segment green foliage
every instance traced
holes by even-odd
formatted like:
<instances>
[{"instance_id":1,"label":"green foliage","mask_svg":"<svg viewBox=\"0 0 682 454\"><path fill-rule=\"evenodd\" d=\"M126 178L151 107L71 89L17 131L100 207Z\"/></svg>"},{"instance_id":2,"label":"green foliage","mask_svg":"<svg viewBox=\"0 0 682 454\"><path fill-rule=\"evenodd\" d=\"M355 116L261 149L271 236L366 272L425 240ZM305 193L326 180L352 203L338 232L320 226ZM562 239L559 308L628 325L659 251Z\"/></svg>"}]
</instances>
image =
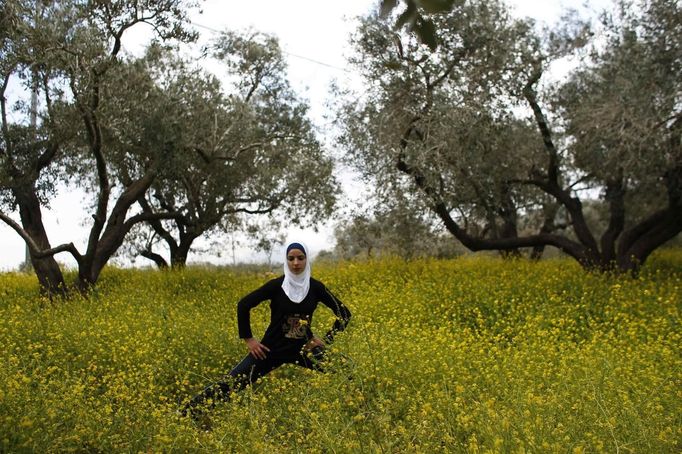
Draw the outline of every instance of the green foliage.
<instances>
[{"instance_id":1,"label":"green foliage","mask_svg":"<svg viewBox=\"0 0 682 454\"><path fill-rule=\"evenodd\" d=\"M395 22L394 28L398 30L409 24L410 30L418 36L421 42L425 44L433 51L438 47L436 28L433 22L428 16L432 14L443 13L450 11L455 4L455 0L403 0L406 7L398 16ZM385 17L390 15L398 5L398 0L382 0L380 6L380 16ZM423 11L427 15L422 14Z\"/></svg>"},{"instance_id":2,"label":"green foliage","mask_svg":"<svg viewBox=\"0 0 682 454\"><path fill-rule=\"evenodd\" d=\"M471 250L512 250L520 247L554 245L588 267L612 268L614 261L622 271L635 270L651 252L682 231L682 174L680 94L680 4L674 1L620 2L596 24L590 24L573 15L566 15L561 26L540 32L530 20L514 19L505 1L471 1L454 3L445 13L434 17L437 49L427 49L411 34L392 29L390 18L370 16L362 21L353 40L356 52L351 60L364 79L362 93L346 93L339 104L340 144L347 152L347 159L377 188L378 202L399 198L402 193L420 193L422 204L437 213L450 233ZM549 66L568 56L576 57L576 65L564 81L546 84ZM603 217L588 225L584 205L603 207ZM415 10L417 2L409 2L404 15ZM383 9L391 10L397 5L390 1Z\"/></svg>"},{"instance_id":3,"label":"green foliage","mask_svg":"<svg viewBox=\"0 0 682 454\"><path fill-rule=\"evenodd\" d=\"M492 237L500 224L500 208L510 202L529 211L536 209L539 198L530 188L518 185L510 189L509 181L526 179L528 168L542 168L544 156L541 140L533 124L518 116L518 96L525 81L528 62L536 46L527 22L513 19L502 2L486 2L472 1L455 4L451 11L436 18L439 47L434 51L423 48L412 35L393 32L385 22L369 17L360 26L353 40L357 53L350 59L367 83L362 93L350 93L340 104L339 122L343 130L338 141L346 152L346 158L364 177L375 185L380 203L384 205L406 193L415 193L414 182L398 166L399 161L418 170L425 183L434 188L436 196L423 194L413 199L422 206L432 206L436 197L473 229L486 230Z\"/></svg>"},{"instance_id":4,"label":"green foliage","mask_svg":"<svg viewBox=\"0 0 682 454\"><path fill-rule=\"evenodd\" d=\"M604 186L622 175L627 192L627 206L632 208L628 223L639 222L653 210L665 207L668 203L666 190L679 191L679 183L661 184L682 167L682 149L680 145L681 111L678 94L682 91L682 26L672 18L682 18L682 8L677 1L644 1L637 8L625 3L611 15L602 17L602 42L590 47L591 65L585 65L574 71L566 84L562 86L554 100L565 120L566 132L575 139L567 150L571 159L580 172L589 177L584 180L595 186Z\"/></svg>"},{"instance_id":5,"label":"green foliage","mask_svg":"<svg viewBox=\"0 0 682 454\"><path fill-rule=\"evenodd\" d=\"M131 115L120 121L131 126L122 130L131 132L131 139L117 143L120 156L113 164L124 182L132 175L131 166L144 169L146 153L168 150L158 176L140 204L146 213L166 213L174 219L163 222L153 220L148 229L157 237L145 245L145 233L136 232L139 240L131 242L129 253L150 252L154 241L163 240L171 251L171 264L184 265L193 241L200 236L221 231L231 232L251 223L251 215L276 213L280 218L296 224L314 225L329 214L334 206L337 182L332 174L332 161L326 156L307 116L308 106L292 91L286 76L286 66L277 40L270 35L249 31L244 33L224 32L205 50L226 73L222 80L188 60L178 57L176 51L156 45L150 47L144 60L135 64L149 68L159 97L147 96L144 109L155 114L145 116ZM160 134L162 141L147 138L145 131ZM127 111L134 113L138 110L134 102ZM136 144L135 153L131 154L131 143Z\"/></svg>"},{"instance_id":6,"label":"green foliage","mask_svg":"<svg viewBox=\"0 0 682 454\"><path fill-rule=\"evenodd\" d=\"M331 255L344 258L373 258L385 256L395 256L405 258L427 257L452 258L465 252L464 248L448 234L441 231L435 221L426 213L420 212L416 203L405 198L394 205L385 205L369 214L355 214L349 219L340 222L335 230L335 247Z\"/></svg>"},{"instance_id":7,"label":"green foliage","mask_svg":"<svg viewBox=\"0 0 682 454\"><path fill-rule=\"evenodd\" d=\"M682 257L679 250L654 255L638 279L584 273L575 263L561 260L536 263L475 257L450 261L431 260L354 262L314 267L314 272L353 312L355 318L329 351L329 373L323 375L286 365L210 413L213 430L207 433L173 414L179 402L191 397L205 385L228 371L245 353L236 331L235 301L271 277L263 272L195 269L167 272L106 269L96 292L83 299L60 302L37 299L34 278L18 274L0 274L0 449L4 452L122 451L297 452L324 451L445 452L611 452L615 451L680 452L682 436L682 402L679 394ZM262 332L268 321L267 303L253 310L254 332ZM332 313L321 306L312 327L318 333L332 324Z\"/></svg>"},{"instance_id":8,"label":"green foliage","mask_svg":"<svg viewBox=\"0 0 682 454\"><path fill-rule=\"evenodd\" d=\"M112 191L111 163L122 158L110 146L112 141L127 142L130 148L123 158L128 159L142 146L149 146L144 141L157 143L170 132L167 128L149 128L149 122L159 126L159 110L150 109L137 98L136 88L149 95L151 88L147 71L130 71L121 54L123 36L132 27L146 24L152 27L158 39L191 42L197 35L187 28L187 15L196 2L189 0L137 1L90 1L72 0L56 2L10 0L2 3L0 19L5 27L0 36L0 202L20 211L22 224L17 231L28 240L35 271L47 292L61 285L61 271L52 256L38 257L47 251L68 250L78 263L80 285L83 289L95 283L102 268L119 247L129 230L139 219L126 219L130 207L149 187L168 151L165 143L146 153L136 169L139 177L130 175L120 191ZM42 221L41 211L53 196L58 184L70 181L92 190L95 200L86 253L79 252L71 242L52 249ZM117 133L124 122L115 120L126 117L146 119L146 123L130 131L142 131L142 138ZM14 89L11 98L17 102L12 116L8 115L8 86ZM131 79L121 78L127 68ZM12 86L19 81L18 90Z\"/></svg>"}]
</instances>

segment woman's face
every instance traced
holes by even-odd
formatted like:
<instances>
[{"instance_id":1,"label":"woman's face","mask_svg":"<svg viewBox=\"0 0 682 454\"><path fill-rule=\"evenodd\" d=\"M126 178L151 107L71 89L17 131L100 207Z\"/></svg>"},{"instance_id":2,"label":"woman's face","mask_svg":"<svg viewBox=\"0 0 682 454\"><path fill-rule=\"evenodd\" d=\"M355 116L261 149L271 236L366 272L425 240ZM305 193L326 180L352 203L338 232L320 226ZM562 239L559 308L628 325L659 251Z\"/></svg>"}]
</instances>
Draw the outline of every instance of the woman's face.
<instances>
[{"instance_id":1,"label":"woman's face","mask_svg":"<svg viewBox=\"0 0 682 454\"><path fill-rule=\"evenodd\" d=\"M287 254L287 264L290 271L296 275L301 274L305 270L306 264L307 259L305 253L299 249L291 249Z\"/></svg>"}]
</instances>

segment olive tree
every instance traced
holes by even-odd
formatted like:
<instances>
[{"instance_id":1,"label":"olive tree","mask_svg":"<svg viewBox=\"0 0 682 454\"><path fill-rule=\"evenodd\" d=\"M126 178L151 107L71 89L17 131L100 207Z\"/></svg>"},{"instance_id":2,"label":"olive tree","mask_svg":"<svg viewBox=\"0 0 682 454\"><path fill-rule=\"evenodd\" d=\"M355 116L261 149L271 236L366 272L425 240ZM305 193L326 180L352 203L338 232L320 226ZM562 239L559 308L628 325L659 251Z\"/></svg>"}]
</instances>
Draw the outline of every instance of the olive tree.
<instances>
[{"instance_id":1,"label":"olive tree","mask_svg":"<svg viewBox=\"0 0 682 454\"><path fill-rule=\"evenodd\" d=\"M361 103L355 98L344 106L342 143L349 152L350 159L390 197L393 187L406 185L417 191L454 237L471 250L512 250L522 247L555 246L590 268L636 271L652 251L680 232L680 112L680 5L671 1L642 2L637 9L623 3L613 16L616 20L602 22L609 40L589 42L590 35L581 22L568 22L565 30L553 30L541 37L527 21L513 20L503 3L470 1L455 4L450 12L435 19L438 47L434 53L409 35L394 32L384 21L369 17L362 25L355 40L358 53L354 61L364 76L368 93ZM577 48L583 48L583 63L556 92L540 85L549 63ZM588 223L584 207L587 198L598 197L607 209L607 228L601 232ZM540 213L537 232L520 235L513 231L514 217L518 214ZM644 192L651 201L642 212L643 203L632 205ZM564 234L554 230L560 223L569 227ZM489 235L493 224L499 225L499 235Z\"/></svg>"},{"instance_id":2,"label":"olive tree","mask_svg":"<svg viewBox=\"0 0 682 454\"><path fill-rule=\"evenodd\" d=\"M194 241L203 235L218 232L232 233L257 215L277 216L278 220L309 226L317 224L326 218L334 207L337 184L332 174L332 161L326 155L307 116L308 107L292 91L286 77L286 67L277 39L264 34L248 31L243 33L225 32L207 50L227 72L222 82L215 76L167 53L156 58L158 78L170 98L176 100L165 112L166 117L175 119L176 153L169 159L148 193L137 198L143 213L168 213L170 220L150 220L149 226L170 252L170 266L184 266ZM148 240L138 252L163 267L169 265L152 242ZM123 178L127 178L127 160L118 160Z\"/></svg>"},{"instance_id":3,"label":"olive tree","mask_svg":"<svg viewBox=\"0 0 682 454\"><path fill-rule=\"evenodd\" d=\"M653 251L679 234L682 229L682 147L680 143L682 128L682 4L673 0L654 0L637 2L619 2L612 13L602 16L603 44L591 48L589 64L580 66L556 94L554 101L559 116L558 127L565 130L571 140L566 149L567 156L583 177L584 182L600 190L600 200L604 206L606 227L594 241L585 231L583 243L590 261L604 266L613 265L622 270L636 270ZM548 178L543 180L533 176L529 182L563 197ZM552 156L551 131L541 129ZM528 89L527 96L537 113L539 109L533 102L533 93ZM575 201L566 200L565 205L578 210Z\"/></svg>"},{"instance_id":4,"label":"olive tree","mask_svg":"<svg viewBox=\"0 0 682 454\"><path fill-rule=\"evenodd\" d=\"M0 218L12 227L26 242L42 288L52 293L63 287L63 278L53 255L68 251L77 262L79 287L84 290L95 283L102 269L132 226L149 218L147 214L128 217L129 209L149 187L164 160L161 152L145 163L143 171L127 185L114 191L109 162L109 145L103 133L104 114L112 95L134 95L133 87L124 84L116 70L124 62L120 55L124 32L142 23L151 26L160 39L189 40L194 36L184 28L187 8L194 3L180 0L146 1L93 1L74 0L49 3L24 0L9 0L0 6L1 40L0 106L2 113L2 134L0 141L0 181L4 207L19 210L22 224L16 223L5 211L0 211ZM41 210L53 194L61 172L70 175L86 166L94 179L89 185L95 192L91 227L85 252L80 252L72 243L51 247L41 219ZM13 116L9 114L8 100L10 83L17 81L39 98L36 127L27 125L25 120L30 114L28 104L19 100L14 106ZM17 91L16 98L22 98L23 92Z\"/></svg>"},{"instance_id":5,"label":"olive tree","mask_svg":"<svg viewBox=\"0 0 682 454\"><path fill-rule=\"evenodd\" d=\"M513 110L519 103L510 94L521 90L522 53L534 44L528 37L529 25L512 19L499 3L473 2L438 18L438 32L442 39L434 53L411 35L392 31L390 26L376 17L369 17L363 22L354 41L357 51L353 61L367 81L366 96L348 95L349 101L340 107L343 133L339 140L352 164L376 187L380 201L384 204L427 183L432 189L419 191L422 203L432 205L435 196L444 200L466 225L469 231L479 236L500 239L517 238L517 208L536 209L541 205L538 196L527 188L512 186L509 176L521 177L525 166L540 159L541 142L528 122L515 117Z\"/></svg>"}]
</instances>

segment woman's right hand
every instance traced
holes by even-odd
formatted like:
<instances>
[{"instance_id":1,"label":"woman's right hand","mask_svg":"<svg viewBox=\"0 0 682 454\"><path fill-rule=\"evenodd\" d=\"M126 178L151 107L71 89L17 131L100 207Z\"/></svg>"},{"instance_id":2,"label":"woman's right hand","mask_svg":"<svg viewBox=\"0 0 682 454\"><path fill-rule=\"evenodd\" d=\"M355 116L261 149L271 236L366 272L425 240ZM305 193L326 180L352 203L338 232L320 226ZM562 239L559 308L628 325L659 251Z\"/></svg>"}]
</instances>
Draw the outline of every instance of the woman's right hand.
<instances>
[{"instance_id":1,"label":"woman's right hand","mask_svg":"<svg viewBox=\"0 0 682 454\"><path fill-rule=\"evenodd\" d=\"M266 358L266 352L269 352L270 350L268 347L260 343L256 338L252 337L252 338L245 339L246 344L250 354L255 358L262 360Z\"/></svg>"}]
</instances>

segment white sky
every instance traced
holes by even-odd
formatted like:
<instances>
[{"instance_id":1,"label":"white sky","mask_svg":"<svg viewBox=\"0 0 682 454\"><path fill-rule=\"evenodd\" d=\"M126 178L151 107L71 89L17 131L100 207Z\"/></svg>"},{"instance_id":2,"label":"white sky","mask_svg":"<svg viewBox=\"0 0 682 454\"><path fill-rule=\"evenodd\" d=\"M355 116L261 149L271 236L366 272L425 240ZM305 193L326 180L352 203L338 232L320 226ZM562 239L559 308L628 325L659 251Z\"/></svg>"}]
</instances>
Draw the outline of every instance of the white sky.
<instances>
[{"instance_id":1,"label":"white sky","mask_svg":"<svg viewBox=\"0 0 682 454\"><path fill-rule=\"evenodd\" d=\"M312 119L323 134L325 127L323 118L329 83L336 78L341 83L350 79L344 60L348 53L347 40L354 27L352 19L375 8L373 0L210 0L202 4L203 14L194 16L193 21L203 40L210 38L214 33L207 29L243 29L249 27L278 36L288 61L290 80L295 90L310 102ZM44 210L43 215L48 235L53 246L72 240L79 250L84 251L89 226L88 215L82 208L89 204L82 194L60 193L51 203L52 210ZM576 7L575 3L556 0L533 1L529 0L510 0L518 16L530 16L541 22L551 23L557 20L564 7ZM25 247L19 236L4 223L0 221L0 271L15 269L24 261ZM190 254L190 262L205 261L215 263L230 263L234 260L239 261L265 260L265 256L256 254L249 244L236 245L234 257L231 244L228 240L221 254ZM321 226L320 231L290 229L287 233L289 238L306 241L313 254L334 246L331 221L328 226ZM344 205L351 206L362 197L362 185L344 173L342 180L347 198ZM145 34L139 30L124 35L124 49L135 53ZM74 263L68 254L59 254L56 259L73 267ZM607 0L585 2L588 10L596 10L596 5L603 6ZM149 261L139 258L134 265L151 265ZM209 243L197 241L197 246L207 248ZM281 251L275 250L275 260ZM18 213L12 216L18 221Z\"/></svg>"}]
</instances>

